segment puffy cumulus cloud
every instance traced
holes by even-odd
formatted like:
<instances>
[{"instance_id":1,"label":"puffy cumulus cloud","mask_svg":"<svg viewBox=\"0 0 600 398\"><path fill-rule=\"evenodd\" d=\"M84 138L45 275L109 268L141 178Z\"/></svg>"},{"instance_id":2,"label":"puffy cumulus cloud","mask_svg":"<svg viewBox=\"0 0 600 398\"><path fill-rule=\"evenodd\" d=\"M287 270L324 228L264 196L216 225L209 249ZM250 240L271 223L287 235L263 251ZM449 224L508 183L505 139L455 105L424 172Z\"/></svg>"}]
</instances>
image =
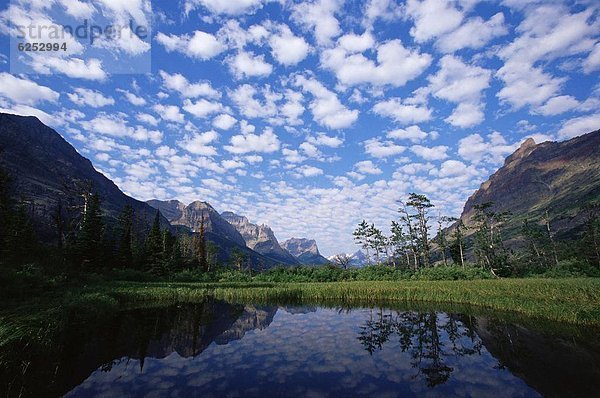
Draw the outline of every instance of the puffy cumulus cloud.
<instances>
[{"instance_id":1,"label":"puffy cumulus cloud","mask_svg":"<svg viewBox=\"0 0 600 398\"><path fill-rule=\"evenodd\" d=\"M146 105L147 101L144 98L137 95L127 90L119 89L115 91L122 93L125 97L128 102L135 106L141 106Z\"/></svg>"},{"instance_id":2,"label":"puffy cumulus cloud","mask_svg":"<svg viewBox=\"0 0 600 398\"><path fill-rule=\"evenodd\" d=\"M136 115L136 119L141 122L145 123L152 126L157 126L159 122L159 120L153 116L149 114L145 113L139 113Z\"/></svg>"},{"instance_id":3,"label":"puffy cumulus cloud","mask_svg":"<svg viewBox=\"0 0 600 398\"><path fill-rule=\"evenodd\" d=\"M167 52L179 52L191 58L194 58L202 60L208 60L218 55L226 49L217 39L214 35L199 30L194 32L191 36L186 34L182 35L169 34L169 35L159 32L156 36L156 40L165 47Z\"/></svg>"},{"instance_id":4,"label":"puffy cumulus cloud","mask_svg":"<svg viewBox=\"0 0 600 398\"><path fill-rule=\"evenodd\" d=\"M414 126L409 126L403 129L396 129L390 131L386 134L388 138L403 140L408 140L414 143L420 142L426 139L430 134L426 133L417 125L412 125Z\"/></svg>"},{"instance_id":5,"label":"puffy cumulus cloud","mask_svg":"<svg viewBox=\"0 0 600 398\"><path fill-rule=\"evenodd\" d=\"M96 81L105 81L108 75L102 68L102 61L96 58L82 59L74 57L68 58L64 58L56 56L47 55L47 56L32 55L32 67L37 73L44 74L60 73L72 78Z\"/></svg>"},{"instance_id":6,"label":"puffy cumulus cloud","mask_svg":"<svg viewBox=\"0 0 600 398\"><path fill-rule=\"evenodd\" d=\"M227 58L227 62L232 73L239 79L246 77L264 77L270 75L273 69L272 65L265 61L264 55L257 55L248 51L240 51L233 55Z\"/></svg>"},{"instance_id":7,"label":"puffy cumulus cloud","mask_svg":"<svg viewBox=\"0 0 600 398\"><path fill-rule=\"evenodd\" d=\"M498 132L493 132L487 136L487 141L479 134L472 134L461 139L458 144L458 154L464 159L472 163L477 164L484 162L497 165L502 163L506 156L514 152L518 147L518 143L512 144L508 144L505 138Z\"/></svg>"},{"instance_id":8,"label":"puffy cumulus cloud","mask_svg":"<svg viewBox=\"0 0 600 398\"><path fill-rule=\"evenodd\" d=\"M458 160L445 160L441 165L439 169L434 174L439 177L443 178L447 177L460 176L475 176L479 175L479 173L474 166L467 166L462 162Z\"/></svg>"},{"instance_id":9,"label":"puffy cumulus cloud","mask_svg":"<svg viewBox=\"0 0 600 398\"><path fill-rule=\"evenodd\" d=\"M217 140L219 136L217 132L211 130L206 132L200 133L194 133L187 135L180 141L178 143L179 146L186 151L195 155L210 156L215 156L217 152L215 147L210 145L212 143Z\"/></svg>"},{"instance_id":10,"label":"puffy cumulus cloud","mask_svg":"<svg viewBox=\"0 0 600 398\"><path fill-rule=\"evenodd\" d=\"M313 115L315 122L331 129L337 129L349 127L357 120L359 114L359 110L350 110L342 104L336 94L328 89L320 82L314 78L301 75L296 75L294 82L296 86L301 87L303 91L309 93L313 96L313 100L309 106Z\"/></svg>"},{"instance_id":11,"label":"puffy cumulus cloud","mask_svg":"<svg viewBox=\"0 0 600 398\"><path fill-rule=\"evenodd\" d=\"M211 86L210 82L204 82L190 83L186 77L178 73L170 74L162 70L159 73L163 81L163 87L168 90L178 92L182 97L187 98L205 97L210 98L220 98L220 93Z\"/></svg>"},{"instance_id":12,"label":"puffy cumulus cloud","mask_svg":"<svg viewBox=\"0 0 600 398\"><path fill-rule=\"evenodd\" d=\"M598 25L592 17L594 12L592 6L574 14L564 5L557 3L544 3L531 7L526 8L525 17L515 30L519 34L513 41L498 52L498 56L504 61L504 65L498 70L497 75L504 83L504 87L497 94L499 99L507 103L515 109L519 109L525 106L532 106L537 107L558 93L567 79L556 77L535 65L540 61L548 62L558 58L593 51L596 41L594 37L597 33Z\"/></svg>"},{"instance_id":13,"label":"puffy cumulus cloud","mask_svg":"<svg viewBox=\"0 0 600 398\"><path fill-rule=\"evenodd\" d=\"M402 16L402 7L394 0L368 0L364 6L364 13L363 26L370 31L373 27L373 24L379 19L386 21L390 21L398 19Z\"/></svg>"},{"instance_id":14,"label":"puffy cumulus cloud","mask_svg":"<svg viewBox=\"0 0 600 398\"><path fill-rule=\"evenodd\" d=\"M324 146L332 148L338 148L343 144L344 140L343 138L335 136L329 136L323 133L319 133L315 136L309 136L306 141L317 146Z\"/></svg>"},{"instance_id":15,"label":"puffy cumulus cloud","mask_svg":"<svg viewBox=\"0 0 600 398\"><path fill-rule=\"evenodd\" d=\"M383 173L383 171L375 165L372 161L368 160L364 161L361 161L354 164L354 168L357 172L361 174L365 174L378 175Z\"/></svg>"},{"instance_id":16,"label":"puffy cumulus cloud","mask_svg":"<svg viewBox=\"0 0 600 398\"><path fill-rule=\"evenodd\" d=\"M305 113L305 108L303 102L303 97L302 93L288 89L285 91L284 98L285 102L278 106L279 115L268 120L275 125L297 126L303 124L301 117Z\"/></svg>"},{"instance_id":17,"label":"puffy cumulus cloud","mask_svg":"<svg viewBox=\"0 0 600 398\"><path fill-rule=\"evenodd\" d=\"M282 154L285 161L289 163L295 164L304 162L307 158L307 157L303 155L297 150L295 150L287 148L283 148L282 150Z\"/></svg>"},{"instance_id":18,"label":"puffy cumulus cloud","mask_svg":"<svg viewBox=\"0 0 600 398\"><path fill-rule=\"evenodd\" d=\"M529 105L538 106L546 101L557 93L565 82L567 78L562 78L554 77L550 74L545 72L539 68L534 67L527 63L516 61L510 61L498 70L497 75L500 79L504 81L504 86L496 95L501 101L510 105L513 109L517 110Z\"/></svg>"},{"instance_id":19,"label":"puffy cumulus cloud","mask_svg":"<svg viewBox=\"0 0 600 398\"><path fill-rule=\"evenodd\" d=\"M344 36L339 39L337 47L323 51L321 55L321 64L326 68L334 71L339 82L346 85L351 85L367 83L374 85L390 85L396 87L404 86L406 82L419 76L431 64L431 55L424 53L420 53L416 50L410 50L404 47L401 41L397 39L386 42L376 47L376 61L370 60L360 52L369 49L367 45L372 44L369 39L363 39L364 34L355 41L353 35L349 37Z\"/></svg>"},{"instance_id":20,"label":"puffy cumulus cloud","mask_svg":"<svg viewBox=\"0 0 600 398\"><path fill-rule=\"evenodd\" d=\"M312 166L308 165L305 165L295 168L292 174L297 178L306 177L313 177L321 175L323 175L323 170L317 167Z\"/></svg>"},{"instance_id":21,"label":"puffy cumulus cloud","mask_svg":"<svg viewBox=\"0 0 600 398\"><path fill-rule=\"evenodd\" d=\"M312 30L317 44L321 46L328 45L332 39L339 35L341 32L340 24L335 15L341 9L343 2L340 0L315 0L311 2L301 2L293 5L292 14L292 19L306 30Z\"/></svg>"},{"instance_id":22,"label":"puffy cumulus cloud","mask_svg":"<svg viewBox=\"0 0 600 398\"><path fill-rule=\"evenodd\" d=\"M230 115L226 114L220 114L213 119L212 124L213 126L222 130L228 130L232 128L237 122L237 119L236 119Z\"/></svg>"},{"instance_id":23,"label":"puffy cumulus cloud","mask_svg":"<svg viewBox=\"0 0 600 398\"><path fill-rule=\"evenodd\" d=\"M156 104L151 108L164 120L179 123L184 123L185 119L184 115L181 112L179 107L174 105L170 105Z\"/></svg>"},{"instance_id":24,"label":"puffy cumulus cloud","mask_svg":"<svg viewBox=\"0 0 600 398\"><path fill-rule=\"evenodd\" d=\"M125 114L120 113L112 114L107 114L101 112L92 119L83 121L80 121L80 125L88 132L109 136L124 138L131 138L140 141L150 141L157 144L161 142L163 136L161 132L156 130L149 130L144 127L140 126L133 127L129 125Z\"/></svg>"},{"instance_id":25,"label":"puffy cumulus cloud","mask_svg":"<svg viewBox=\"0 0 600 398\"><path fill-rule=\"evenodd\" d=\"M301 37L294 35L288 26L284 24L280 24L275 26L275 32L269 39L269 43L273 57L277 62L285 66L291 66L297 64L306 58L310 50L309 44Z\"/></svg>"},{"instance_id":26,"label":"puffy cumulus cloud","mask_svg":"<svg viewBox=\"0 0 600 398\"><path fill-rule=\"evenodd\" d=\"M404 147L396 144L390 141L381 141L377 138L373 138L363 142L364 149L367 154L373 157L380 158L384 158L397 155L402 153L407 149Z\"/></svg>"},{"instance_id":27,"label":"puffy cumulus cloud","mask_svg":"<svg viewBox=\"0 0 600 398\"><path fill-rule=\"evenodd\" d=\"M600 113L590 115L582 116L567 120L562 125L558 133L559 139L569 139L581 135L594 131L598 130L600 127Z\"/></svg>"},{"instance_id":28,"label":"puffy cumulus cloud","mask_svg":"<svg viewBox=\"0 0 600 398\"><path fill-rule=\"evenodd\" d=\"M424 159L429 161L440 160L446 159L448 156L446 152L450 148L446 146L440 146L428 147L420 145L414 145L409 148L414 154Z\"/></svg>"},{"instance_id":29,"label":"puffy cumulus cloud","mask_svg":"<svg viewBox=\"0 0 600 398\"><path fill-rule=\"evenodd\" d=\"M423 43L456 29L460 25L463 20L463 14L455 7L456 1L436 0L407 0L405 12L407 17L414 21L414 26L410 29L410 33L417 43Z\"/></svg>"},{"instance_id":30,"label":"puffy cumulus cloud","mask_svg":"<svg viewBox=\"0 0 600 398\"><path fill-rule=\"evenodd\" d=\"M14 76L8 73L2 72L0 75L0 96L5 98L15 103L21 104L32 105L45 101L53 102L58 100L60 94L48 87L40 85L30 80Z\"/></svg>"},{"instance_id":31,"label":"puffy cumulus cloud","mask_svg":"<svg viewBox=\"0 0 600 398\"><path fill-rule=\"evenodd\" d=\"M229 96L236 106L241 114L249 118L263 118L273 116L277 114L277 110L276 101L281 100L281 95L273 92L268 84L259 91L254 86L247 84L242 84L234 90L229 92ZM254 98L260 94L264 99Z\"/></svg>"},{"instance_id":32,"label":"puffy cumulus cloud","mask_svg":"<svg viewBox=\"0 0 600 398\"><path fill-rule=\"evenodd\" d=\"M280 140L271 128L266 128L262 134L254 134L250 133L232 136L230 140L230 145L224 146L224 149L229 152L235 154L243 154L255 152L262 153L272 153L278 151L280 148Z\"/></svg>"},{"instance_id":33,"label":"puffy cumulus cloud","mask_svg":"<svg viewBox=\"0 0 600 398\"><path fill-rule=\"evenodd\" d=\"M115 102L113 98L105 96L99 91L82 88L76 88L73 93L68 93L67 95L70 100L76 104L80 106L89 106L94 108L98 108L103 107L109 105L113 105Z\"/></svg>"},{"instance_id":34,"label":"puffy cumulus cloud","mask_svg":"<svg viewBox=\"0 0 600 398\"><path fill-rule=\"evenodd\" d=\"M458 58L451 55L446 55L440 61L440 69L436 74L429 77L429 87L433 96L454 103L458 104L451 115L445 119L448 123L458 127L470 127L480 123L484 120L483 105L481 102L483 90L489 87L491 76L491 71L477 66L467 65Z\"/></svg>"},{"instance_id":35,"label":"puffy cumulus cloud","mask_svg":"<svg viewBox=\"0 0 600 398\"><path fill-rule=\"evenodd\" d=\"M185 0L184 6L186 14L201 6L203 7L213 14L234 16L256 12L257 9L261 8L264 2L263 0L238 0L234 1L228 0Z\"/></svg>"},{"instance_id":36,"label":"puffy cumulus cloud","mask_svg":"<svg viewBox=\"0 0 600 398\"><path fill-rule=\"evenodd\" d=\"M205 118L210 115L216 113L222 112L227 109L220 103L207 100L202 98L194 102L194 101L188 99L184 100L183 105L183 109L187 112L193 115L198 118Z\"/></svg>"},{"instance_id":37,"label":"puffy cumulus cloud","mask_svg":"<svg viewBox=\"0 0 600 398\"><path fill-rule=\"evenodd\" d=\"M504 14L500 12L492 16L489 20L485 21L480 17L476 17L472 18L453 31L440 37L436 42L436 47L446 53L452 53L461 49L466 48L478 49L481 48L493 39L508 34L508 30L505 24Z\"/></svg>"},{"instance_id":38,"label":"puffy cumulus cloud","mask_svg":"<svg viewBox=\"0 0 600 398\"><path fill-rule=\"evenodd\" d=\"M390 99L379 102L374 105L373 110L377 115L388 117L401 124L406 125L406 124L419 123L431 120L432 116L431 110L427 106L426 104L412 103L409 101L398 98L390 98Z\"/></svg>"},{"instance_id":39,"label":"puffy cumulus cloud","mask_svg":"<svg viewBox=\"0 0 600 398\"><path fill-rule=\"evenodd\" d=\"M572 110L579 106L581 104L573 96L567 95L563 95L550 98L545 104L535 109L534 112L545 116L556 115Z\"/></svg>"}]
</instances>

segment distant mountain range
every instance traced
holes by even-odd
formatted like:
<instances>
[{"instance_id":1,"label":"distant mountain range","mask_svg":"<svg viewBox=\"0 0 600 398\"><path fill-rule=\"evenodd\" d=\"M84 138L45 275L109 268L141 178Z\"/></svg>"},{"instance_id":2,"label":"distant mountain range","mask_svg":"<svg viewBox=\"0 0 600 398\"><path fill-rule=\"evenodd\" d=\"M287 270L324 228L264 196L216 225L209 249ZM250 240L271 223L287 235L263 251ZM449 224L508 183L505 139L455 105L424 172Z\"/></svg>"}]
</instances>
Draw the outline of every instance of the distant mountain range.
<instances>
[{"instance_id":1,"label":"distant mountain range","mask_svg":"<svg viewBox=\"0 0 600 398\"><path fill-rule=\"evenodd\" d=\"M328 257L328 259L331 263L335 264L337 256L343 255L349 257L350 261L348 265L349 267L360 268L368 265L368 261L365 253L361 251L363 250L359 250L351 254L341 253Z\"/></svg>"}]
</instances>

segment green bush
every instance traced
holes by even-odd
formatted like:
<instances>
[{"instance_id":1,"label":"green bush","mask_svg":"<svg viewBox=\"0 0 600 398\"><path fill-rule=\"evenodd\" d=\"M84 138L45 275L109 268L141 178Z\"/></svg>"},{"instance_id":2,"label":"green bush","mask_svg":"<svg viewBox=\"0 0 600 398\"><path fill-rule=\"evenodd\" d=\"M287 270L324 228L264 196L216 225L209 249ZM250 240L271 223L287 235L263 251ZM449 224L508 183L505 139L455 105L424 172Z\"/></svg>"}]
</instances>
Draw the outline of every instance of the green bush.
<instances>
[{"instance_id":1,"label":"green bush","mask_svg":"<svg viewBox=\"0 0 600 398\"><path fill-rule=\"evenodd\" d=\"M600 270L596 267L591 266L589 263L581 260L572 258L567 260L561 260L557 265L552 267L542 274L543 277L552 278L579 277L585 276L592 277L600 277Z\"/></svg>"}]
</instances>

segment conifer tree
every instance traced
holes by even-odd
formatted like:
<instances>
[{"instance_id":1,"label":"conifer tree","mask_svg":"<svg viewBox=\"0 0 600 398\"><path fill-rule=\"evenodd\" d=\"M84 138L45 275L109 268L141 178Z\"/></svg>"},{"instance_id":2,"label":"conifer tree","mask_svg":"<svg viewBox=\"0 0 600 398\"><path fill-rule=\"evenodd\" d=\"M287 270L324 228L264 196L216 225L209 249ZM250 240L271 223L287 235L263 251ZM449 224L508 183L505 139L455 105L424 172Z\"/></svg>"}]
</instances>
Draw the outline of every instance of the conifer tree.
<instances>
[{"instance_id":1,"label":"conifer tree","mask_svg":"<svg viewBox=\"0 0 600 398\"><path fill-rule=\"evenodd\" d=\"M157 274L161 272L160 270L161 266L163 249L162 234L160 224L160 212L157 210L153 224L147 237L145 245L146 257L146 263L144 268L149 271Z\"/></svg>"},{"instance_id":2,"label":"conifer tree","mask_svg":"<svg viewBox=\"0 0 600 398\"><path fill-rule=\"evenodd\" d=\"M89 193L85 198L85 204L83 217L80 230L77 239L77 250L81 263L84 268L97 268L100 264L102 260L103 254L104 225L100 205L100 199L98 194Z\"/></svg>"},{"instance_id":3,"label":"conifer tree","mask_svg":"<svg viewBox=\"0 0 600 398\"><path fill-rule=\"evenodd\" d=\"M123 268L131 267L133 262L133 221L134 211L130 204L126 204L119 218L119 234L118 261Z\"/></svg>"}]
</instances>

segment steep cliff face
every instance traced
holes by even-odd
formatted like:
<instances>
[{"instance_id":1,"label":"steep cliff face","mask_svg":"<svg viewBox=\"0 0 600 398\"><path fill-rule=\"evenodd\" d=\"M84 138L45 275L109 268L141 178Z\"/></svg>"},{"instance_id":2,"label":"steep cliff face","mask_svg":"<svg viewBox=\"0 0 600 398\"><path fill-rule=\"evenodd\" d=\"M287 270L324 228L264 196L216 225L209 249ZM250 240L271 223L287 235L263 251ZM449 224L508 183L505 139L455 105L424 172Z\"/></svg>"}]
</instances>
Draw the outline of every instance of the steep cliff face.
<instances>
[{"instance_id":1,"label":"steep cliff face","mask_svg":"<svg viewBox=\"0 0 600 398\"><path fill-rule=\"evenodd\" d=\"M282 263L286 265L295 265L299 264L298 260L281 247L273 232L269 226L265 225L257 225L249 222L247 218L231 212L224 212L220 215L233 226L242 236L247 246L255 251Z\"/></svg>"},{"instance_id":2,"label":"steep cliff face","mask_svg":"<svg viewBox=\"0 0 600 398\"><path fill-rule=\"evenodd\" d=\"M92 191L100 195L102 212L108 223L114 223L125 205L131 205L135 213L134 227L139 234L149 230L157 211L147 204L126 195L110 180L94 168L91 162L80 154L54 130L46 126L34 117L25 117L0 113L0 166L8 172L11 178L10 190L15 200L26 203L32 217L36 234L40 240L54 244L58 239L58 230L55 219L59 208L66 222L79 216L83 207L83 193L87 186L91 185ZM165 218L161 218L162 226L170 228L169 224Z\"/></svg>"},{"instance_id":3,"label":"steep cliff face","mask_svg":"<svg viewBox=\"0 0 600 398\"><path fill-rule=\"evenodd\" d=\"M301 263L307 265L322 265L330 262L320 254L315 240L303 238L291 238L283 243L282 247L290 253Z\"/></svg>"},{"instance_id":4,"label":"steep cliff face","mask_svg":"<svg viewBox=\"0 0 600 398\"><path fill-rule=\"evenodd\" d=\"M490 177L467 201L461 216L465 224L469 225L475 212L474 206L487 202L494 202L493 210L499 212L508 211L512 213L511 221L506 225L507 236L516 236L524 218L534 221L542 220L547 210L553 228L557 233L557 238L573 236L585 221L584 207L589 203L600 200L600 130L562 142L546 142L537 144L531 139L526 140L519 149L507 158L503 166Z\"/></svg>"}]
</instances>

